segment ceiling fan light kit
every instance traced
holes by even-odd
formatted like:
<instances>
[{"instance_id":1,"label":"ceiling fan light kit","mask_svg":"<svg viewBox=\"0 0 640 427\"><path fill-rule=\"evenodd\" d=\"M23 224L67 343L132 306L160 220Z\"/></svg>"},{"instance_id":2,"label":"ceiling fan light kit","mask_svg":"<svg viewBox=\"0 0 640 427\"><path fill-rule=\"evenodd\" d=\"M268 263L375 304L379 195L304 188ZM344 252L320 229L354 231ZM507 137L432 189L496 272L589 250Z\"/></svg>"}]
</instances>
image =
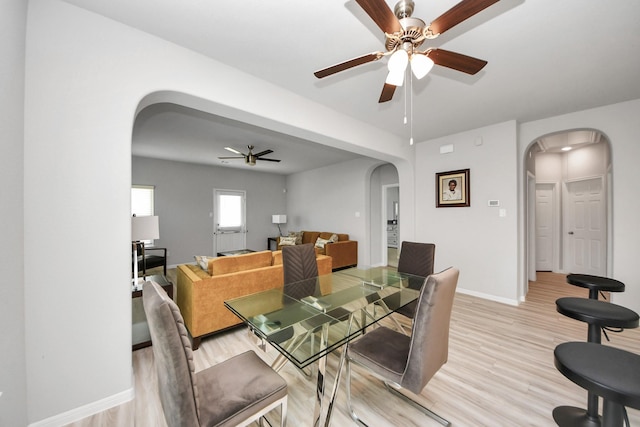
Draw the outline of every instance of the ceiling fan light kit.
<instances>
[{"instance_id":1,"label":"ceiling fan light kit","mask_svg":"<svg viewBox=\"0 0 640 427\"><path fill-rule=\"evenodd\" d=\"M474 75L487 65L486 61L438 48L429 48L423 51L416 50L427 40L435 39L444 32L494 4L500 0L463 0L434 20L427 26L423 20L412 16L416 4L411 0L402 0L397 3L392 11L383 0L355 0L385 34L385 48L387 52L375 52L337 64L313 73L319 79L390 55L388 66L389 71L379 101L381 103L392 99L396 86L402 86L404 79L404 73L410 59L412 72L416 78L420 79L427 75L434 64Z\"/></svg>"}]
</instances>

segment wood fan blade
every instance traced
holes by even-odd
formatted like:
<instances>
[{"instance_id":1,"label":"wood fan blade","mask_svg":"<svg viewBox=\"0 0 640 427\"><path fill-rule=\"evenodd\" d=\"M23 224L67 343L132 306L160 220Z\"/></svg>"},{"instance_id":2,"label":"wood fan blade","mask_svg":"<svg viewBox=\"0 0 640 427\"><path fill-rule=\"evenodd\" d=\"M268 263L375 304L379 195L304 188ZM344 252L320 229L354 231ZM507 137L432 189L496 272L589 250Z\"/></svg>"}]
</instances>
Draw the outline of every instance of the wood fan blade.
<instances>
[{"instance_id":1,"label":"wood fan blade","mask_svg":"<svg viewBox=\"0 0 640 427\"><path fill-rule=\"evenodd\" d=\"M401 25L394 13L385 2L384 0L356 0L356 1L378 26L383 32L391 34L402 30Z\"/></svg>"},{"instance_id":2,"label":"wood fan blade","mask_svg":"<svg viewBox=\"0 0 640 427\"><path fill-rule=\"evenodd\" d=\"M394 94L396 87L396 86L386 83L385 83L378 102L381 103L386 102L391 100Z\"/></svg>"},{"instance_id":3,"label":"wood fan blade","mask_svg":"<svg viewBox=\"0 0 640 427\"><path fill-rule=\"evenodd\" d=\"M334 65L329 67L315 72L314 73L315 76L320 79L339 72L346 70L350 68L370 62L380 59L384 55L380 52L374 52Z\"/></svg>"},{"instance_id":4,"label":"wood fan blade","mask_svg":"<svg viewBox=\"0 0 640 427\"><path fill-rule=\"evenodd\" d=\"M218 157L218 159L243 159L246 157Z\"/></svg>"},{"instance_id":5,"label":"wood fan blade","mask_svg":"<svg viewBox=\"0 0 640 427\"><path fill-rule=\"evenodd\" d=\"M255 159L261 161L279 162L282 160L276 159L259 158Z\"/></svg>"},{"instance_id":6,"label":"wood fan blade","mask_svg":"<svg viewBox=\"0 0 640 427\"><path fill-rule=\"evenodd\" d=\"M458 53L441 49L433 49L428 51L426 55L433 60L435 64L473 75L480 71L487 63L487 61L482 60Z\"/></svg>"},{"instance_id":7,"label":"wood fan blade","mask_svg":"<svg viewBox=\"0 0 640 427\"><path fill-rule=\"evenodd\" d=\"M437 18L430 24L428 28L434 35L441 34L458 24L478 13L500 0L462 0L462 1Z\"/></svg>"},{"instance_id":8,"label":"wood fan blade","mask_svg":"<svg viewBox=\"0 0 640 427\"><path fill-rule=\"evenodd\" d=\"M257 157L265 155L272 153L274 151L269 149L253 155L256 157Z\"/></svg>"}]
</instances>

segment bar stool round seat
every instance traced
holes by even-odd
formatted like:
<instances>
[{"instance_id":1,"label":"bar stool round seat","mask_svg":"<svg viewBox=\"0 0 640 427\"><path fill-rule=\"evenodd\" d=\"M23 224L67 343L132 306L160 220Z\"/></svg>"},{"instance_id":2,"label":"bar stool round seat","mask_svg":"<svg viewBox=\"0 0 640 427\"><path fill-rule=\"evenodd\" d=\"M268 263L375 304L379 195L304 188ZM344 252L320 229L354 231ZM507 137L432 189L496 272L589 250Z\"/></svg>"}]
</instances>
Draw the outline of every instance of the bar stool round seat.
<instances>
[{"instance_id":1,"label":"bar stool round seat","mask_svg":"<svg viewBox=\"0 0 640 427\"><path fill-rule=\"evenodd\" d=\"M565 297L556 300L556 308L559 313L576 320L582 321L588 324L588 342L597 344L601 344L601 328L638 328L640 318L636 312L625 307L600 300L570 297ZM553 414L554 419L560 427L597 427L601 425L601 419L598 414L598 398L596 394L588 392L588 409L584 409L571 406L561 406L554 409Z\"/></svg>"},{"instance_id":2,"label":"bar stool round seat","mask_svg":"<svg viewBox=\"0 0 640 427\"><path fill-rule=\"evenodd\" d=\"M598 292L602 291L615 292L623 292L625 289L625 284L617 280L605 277L582 274L569 274L566 279L569 284L580 287L589 289L589 298L598 300Z\"/></svg>"},{"instance_id":3,"label":"bar stool round seat","mask_svg":"<svg viewBox=\"0 0 640 427\"><path fill-rule=\"evenodd\" d=\"M598 300L572 297L566 297L556 300L556 307L558 312L566 316L589 324L588 342L593 342L600 343L600 329L604 327L619 328L634 328L638 327L640 318L638 314L632 310L622 306L607 302Z\"/></svg>"},{"instance_id":4,"label":"bar stool round seat","mask_svg":"<svg viewBox=\"0 0 640 427\"><path fill-rule=\"evenodd\" d=\"M640 355L616 348L588 342L567 342L559 345L555 348L554 355L555 366L564 376L582 388L603 398L603 404L602 427L623 427L623 415L625 406L640 410ZM554 411L554 418L559 425L564 420L558 420Z\"/></svg>"}]
</instances>

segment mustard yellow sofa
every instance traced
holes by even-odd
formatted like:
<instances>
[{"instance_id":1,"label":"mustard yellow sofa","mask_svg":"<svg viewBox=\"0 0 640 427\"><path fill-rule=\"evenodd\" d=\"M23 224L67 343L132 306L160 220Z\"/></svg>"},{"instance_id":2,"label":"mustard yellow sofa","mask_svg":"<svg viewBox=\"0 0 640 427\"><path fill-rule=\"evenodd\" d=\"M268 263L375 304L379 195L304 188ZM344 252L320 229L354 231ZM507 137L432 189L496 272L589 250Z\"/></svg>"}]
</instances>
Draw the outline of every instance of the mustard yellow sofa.
<instances>
[{"instance_id":1,"label":"mustard yellow sofa","mask_svg":"<svg viewBox=\"0 0 640 427\"><path fill-rule=\"evenodd\" d=\"M310 243L315 245L318 238L329 240L335 233L338 237L338 241L325 244L324 248L315 248L317 254L326 255L332 257L332 266L333 270L349 267L356 266L358 262L358 241L350 240L348 234L344 234L329 232L306 231L302 231L302 244ZM280 244L280 238L278 238L278 250L282 248Z\"/></svg>"},{"instance_id":2,"label":"mustard yellow sofa","mask_svg":"<svg viewBox=\"0 0 640 427\"><path fill-rule=\"evenodd\" d=\"M198 348L201 340L204 336L227 329L243 322L224 306L223 301L283 286L284 281L281 251L262 251L242 255L210 258L207 265L207 272L198 265L188 264L177 265L177 302L192 340L193 350ZM330 274L332 270L332 257L317 254L318 271L320 275Z\"/></svg>"}]
</instances>

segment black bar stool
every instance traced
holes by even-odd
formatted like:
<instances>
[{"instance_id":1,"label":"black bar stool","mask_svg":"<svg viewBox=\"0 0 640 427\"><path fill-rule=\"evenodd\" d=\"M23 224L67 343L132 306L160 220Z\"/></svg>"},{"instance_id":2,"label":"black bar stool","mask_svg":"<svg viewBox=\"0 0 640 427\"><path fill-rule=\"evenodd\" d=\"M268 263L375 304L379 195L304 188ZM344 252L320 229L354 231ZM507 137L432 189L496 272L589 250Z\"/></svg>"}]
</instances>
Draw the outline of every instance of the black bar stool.
<instances>
[{"instance_id":1,"label":"black bar stool","mask_svg":"<svg viewBox=\"0 0 640 427\"><path fill-rule=\"evenodd\" d=\"M569 274L566 279L569 284L589 289L589 298L597 300L598 298L598 292L602 292L606 291L611 292L623 292L625 289L625 284L617 280L605 277L582 274Z\"/></svg>"},{"instance_id":2,"label":"black bar stool","mask_svg":"<svg viewBox=\"0 0 640 427\"><path fill-rule=\"evenodd\" d=\"M635 328L639 326L639 315L626 307L595 299L566 297L556 300L557 311L561 314L588 324L588 331L587 342L597 344L601 344L601 329L620 328L613 332L619 332L626 328ZM601 425L600 418L598 414L598 396L589 390L587 410L569 406L561 406L554 409L553 417L559 427L596 427Z\"/></svg>"},{"instance_id":3,"label":"black bar stool","mask_svg":"<svg viewBox=\"0 0 640 427\"><path fill-rule=\"evenodd\" d=\"M569 342L558 345L554 352L555 366L564 376L587 391L603 398L603 406L602 427L622 427L625 413L624 406L640 409L640 355L612 347L588 342Z\"/></svg>"}]
</instances>

